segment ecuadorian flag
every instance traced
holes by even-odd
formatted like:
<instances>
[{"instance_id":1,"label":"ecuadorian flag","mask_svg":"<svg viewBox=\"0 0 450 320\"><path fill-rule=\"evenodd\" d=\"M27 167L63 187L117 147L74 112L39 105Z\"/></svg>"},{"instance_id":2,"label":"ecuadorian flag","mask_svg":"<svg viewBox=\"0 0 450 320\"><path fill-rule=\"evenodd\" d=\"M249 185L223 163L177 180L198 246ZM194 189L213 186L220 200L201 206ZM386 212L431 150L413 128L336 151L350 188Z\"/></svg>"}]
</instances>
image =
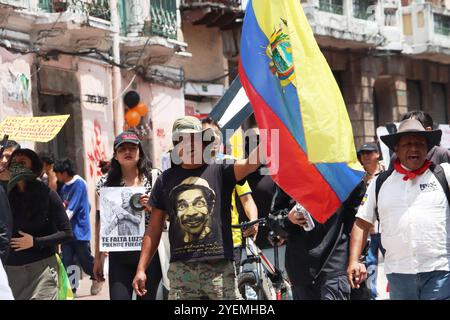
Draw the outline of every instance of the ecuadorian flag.
<instances>
[{"instance_id":1,"label":"ecuadorian flag","mask_svg":"<svg viewBox=\"0 0 450 320\"><path fill-rule=\"evenodd\" d=\"M304 14L299 0L253 0L248 3L244 20L241 43L241 62L239 68L239 77L253 108L259 129L279 129L279 157L270 156L271 166L278 167L278 172L273 174L273 178L282 189L301 204L320 222L325 222L338 208L362 179L363 172L357 161L351 125L343 99L332 73L314 38L313 33ZM268 133L269 153L271 149L270 144L278 141L271 141ZM272 163L278 159L279 163Z\"/></svg>"}]
</instances>

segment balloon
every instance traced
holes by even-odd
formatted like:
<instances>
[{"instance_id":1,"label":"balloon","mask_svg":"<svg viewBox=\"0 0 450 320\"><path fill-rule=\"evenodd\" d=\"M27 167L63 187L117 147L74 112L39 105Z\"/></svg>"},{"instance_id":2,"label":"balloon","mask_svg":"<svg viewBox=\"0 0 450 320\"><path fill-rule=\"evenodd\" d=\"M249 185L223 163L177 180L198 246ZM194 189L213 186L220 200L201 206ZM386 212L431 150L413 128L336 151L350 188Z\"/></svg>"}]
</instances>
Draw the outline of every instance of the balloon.
<instances>
[{"instance_id":1,"label":"balloon","mask_svg":"<svg viewBox=\"0 0 450 320\"><path fill-rule=\"evenodd\" d=\"M130 108L133 108L138 105L140 101L140 97L138 93L135 91L130 91L126 93L123 99L126 106Z\"/></svg>"},{"instance_id":2,"label":"balloon","mask_svg":"<svg viewBox=\"0 0 450 320\"><path fill-rule=\"evenodd\" d=\"M142 116L145 116L146 115L148 111L148 107L143 103L140 103L132 109L137 112Z\"/></svg>"},{"instance_id":3,"label":"balloon","mask_svg":"<svg viewBox=\"0 0 450 320\"><path fill-rule=\"evenodd\" d=\"M140 122L141 117L138 112L135 111L131 109L132 110L128 110L125 115L125 119L127 123L130 127L136 127Z\"/></svg>"}]
</instances>

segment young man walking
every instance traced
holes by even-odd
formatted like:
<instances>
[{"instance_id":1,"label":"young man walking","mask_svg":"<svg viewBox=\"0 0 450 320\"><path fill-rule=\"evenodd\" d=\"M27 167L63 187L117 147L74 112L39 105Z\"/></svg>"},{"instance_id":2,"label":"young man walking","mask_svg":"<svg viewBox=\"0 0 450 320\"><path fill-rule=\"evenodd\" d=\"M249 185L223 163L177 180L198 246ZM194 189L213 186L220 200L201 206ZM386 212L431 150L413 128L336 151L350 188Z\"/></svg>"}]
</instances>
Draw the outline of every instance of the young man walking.
<instances>
[{"instance_id":1,"label":"young man walking","mask_svg":"<svg viewBox=\"0 0 450 320\"><path fill-rule=\"evenodd\" d=\"M55 162L53 169L56 174L57 179L64 184L59 192L62 199L68 216L71 222L73 232L75 240L66 243L62 245L62 251L63 255L62 260L68 272L69 276L71 275L71 269L75 264L75 257L85 273L89 275L92 279L91 294L96 296L101 290L103 283L93 279L93 271L94 259L91 253L90 242L90 207L87 190L86 182L78 175L76 175L72 162L68 159ZM78 279L76 278L73 289L76 292Z\"/></svg>"}]
</instances>

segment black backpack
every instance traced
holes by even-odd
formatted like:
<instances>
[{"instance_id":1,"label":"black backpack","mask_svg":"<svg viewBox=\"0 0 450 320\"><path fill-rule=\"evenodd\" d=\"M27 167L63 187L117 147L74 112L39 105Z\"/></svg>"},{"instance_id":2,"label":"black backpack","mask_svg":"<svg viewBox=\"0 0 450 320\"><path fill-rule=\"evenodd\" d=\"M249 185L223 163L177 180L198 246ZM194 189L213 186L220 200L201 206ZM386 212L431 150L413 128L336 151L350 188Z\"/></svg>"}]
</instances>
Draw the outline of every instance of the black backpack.
<instances>
[{"instance_id":1,"label":"black backpack","mask_svg":"<svg viewBox=\"0 0 450 320\"><path fill-rule=\"evenodd\" d=\"M450 189L443 168L438 164L432 164L429 168L435 176L438 181L442 187L446 196L448 202L450 203ZM386 171L379 174L377 179L375 188L376 206L375 211L377 220L379 221L378 204L378 196L381 186L392 173L394 170L393 166Z\"/></svg>"}]
</instances>

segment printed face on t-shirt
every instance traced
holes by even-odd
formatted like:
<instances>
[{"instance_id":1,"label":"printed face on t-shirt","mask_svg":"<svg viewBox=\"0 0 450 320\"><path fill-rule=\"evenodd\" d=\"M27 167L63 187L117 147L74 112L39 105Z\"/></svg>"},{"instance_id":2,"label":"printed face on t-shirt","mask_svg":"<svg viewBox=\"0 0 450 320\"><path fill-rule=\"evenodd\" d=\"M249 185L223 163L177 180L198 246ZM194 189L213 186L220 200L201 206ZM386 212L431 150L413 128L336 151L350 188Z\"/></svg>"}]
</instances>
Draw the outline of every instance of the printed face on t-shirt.
<instances>
[{"instance_id":1,"label":"printed face on t-shirt","mask_svg":"<svg viewBox=\"0 0 450 320\"><path fill-rule=\"evenodd\" d=\"M211 220L209 219L210 213L208 209L208 202L202 190L194 187L195 188L186 190L180 193L176 199L176 210L181 229L185 232L184 242L191 242L193 237L197 237L201 240L211 233L210 223L211 225Z\"/></svg>"},{"instance_id":2,"label":"printed face on t-shirt","mask_svg":"<svg viewBox=\"0 0 450 320\"><path fill-rule=\"evenodd\" d=\"M233 165L212 163L195 169L186 169L181 166L177 166L165 171L155 182L149 202L154 207L166 211L170 218L169 236L171 255L171 262L180 261L190 261L210 259L233 259L233 244L232 240L230 207L232 190L236 184Z\"/></svg>"}]
</instances>

